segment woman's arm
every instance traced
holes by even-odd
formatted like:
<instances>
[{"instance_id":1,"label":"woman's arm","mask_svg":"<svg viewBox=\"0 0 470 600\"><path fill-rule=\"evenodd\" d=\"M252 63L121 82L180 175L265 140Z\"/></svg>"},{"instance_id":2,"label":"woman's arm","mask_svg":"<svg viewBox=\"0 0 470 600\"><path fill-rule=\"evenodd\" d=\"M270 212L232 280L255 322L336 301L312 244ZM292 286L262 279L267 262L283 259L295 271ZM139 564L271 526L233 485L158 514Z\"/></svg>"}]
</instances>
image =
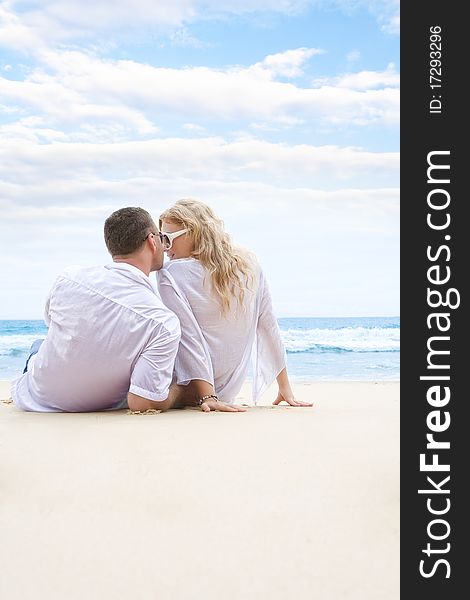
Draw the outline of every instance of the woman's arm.
<instances>
[{"instance_id":1,"label":"woman's arm","mask_svg":"<svg viewBox=\"0 0 470 600\"><path fill-rule=\"evenodd\" d=\"M185 392L186 402L185 406L200 406L203 412L217 411L224 412L245 412L246 409L236 405L230 405L220 401L217 397L213 386L206 381L194 379L187 387L187 391ZM207 397L205 401L201 404L199 404L200 400L205 397Z\"/></svg>"},{"instance_id":2,"label":"woman's arm","mask_svg":"<svg viewBox=\"0 0 470 600\"><path fill-rule=\"evenodd\" d=\"M277 398L274 400L273 405L278 405L283 401L287 402L290 406L304 406L308 407L313 406L313 403L309 403L296 400L289 381L287 370L287 368L284 368L277 377L277 382L279 387L278 394Z\"/></svg>"},{"instance_id":3,"label":"woman's arm","mask_svg":"<svg viewBox=\"0 0 470 600\"><path fill-rule=\"evenodd\" d=\"M278 393L277 398L273 401L273 405L277 405L284 401L293 406L313 406L313 403L303 402L296 400L290 383L287 370L285 352L280 333L278 324L273 310L271 297L268 286L263 274L261 273L260 285L261 289L260 309L259 314L257 332L257 337L261 338L258 342L269 348L268 356L273 363L278 366L276 369L277 373L276 380L278 384Z\"/></svg>"},{"instance_id":4,"label":"woman's arm","mask_svg":"<svg viewBox=\"0 0 470 600\"><path fill-rule=\"evenodd\" d=\"M201 380L194 380L188 386L172 385L169 390L169 394L167 399L162 401L152 401L137 395L129 392L127 397L129 409L132 411L144 412L148 410L157 410L166 411L170 409L199 406L203 412L217 411L224 412L245 412L246 409L233 405L228 405L220 401L216 397L206 399L201 405L198 400L206 396L215 396L214 389L212 385L205 381Z\"/></svg>"}]
</instances>

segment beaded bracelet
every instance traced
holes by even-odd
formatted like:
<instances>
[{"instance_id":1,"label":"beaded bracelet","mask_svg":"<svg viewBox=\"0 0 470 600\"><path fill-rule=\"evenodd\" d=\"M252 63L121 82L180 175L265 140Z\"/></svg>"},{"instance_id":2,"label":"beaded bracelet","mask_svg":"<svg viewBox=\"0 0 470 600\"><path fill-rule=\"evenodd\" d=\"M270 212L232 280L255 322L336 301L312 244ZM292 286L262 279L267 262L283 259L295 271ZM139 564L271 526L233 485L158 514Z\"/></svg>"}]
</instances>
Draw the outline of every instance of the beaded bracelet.
<instances>
[{"instance_id":1,"label":"beaded bracelet","mask_svg":"<svg viewBox=\"0 0 470 600\"><path fill-rule=\"evenodd\" d=\"M219 400L217 395L211 394L210 395L206 395L201 398L198 399L198 406L200 406L207 400L211 398L215 399L217 401Z\"/></svg>"}]
</instances>

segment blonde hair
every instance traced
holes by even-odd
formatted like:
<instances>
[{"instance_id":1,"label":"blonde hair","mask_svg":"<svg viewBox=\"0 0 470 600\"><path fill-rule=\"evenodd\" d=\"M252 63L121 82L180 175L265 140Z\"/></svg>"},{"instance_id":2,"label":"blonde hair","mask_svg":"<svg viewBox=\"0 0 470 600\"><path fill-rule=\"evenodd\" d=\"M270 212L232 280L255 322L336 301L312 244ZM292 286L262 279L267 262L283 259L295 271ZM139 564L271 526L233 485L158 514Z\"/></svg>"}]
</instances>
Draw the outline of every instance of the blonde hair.
<instances>
[{"instance_id":1,"label":"blonde hair","mask_svg":"<svg viewBox=\"0 0 470 600\"><path fill-rule=\"evenodd\" d=\"M221 304L222 312L226 313L230 308L232 299L236 299L238 307L242 308L246 290L251 291L254 279L254 268L255 256L247 250L234 246L229 235L224 229L224 224L209 206L199 201L192 199L181 199L160 215L159 221L160 229L164 220L181 226L187 230L192 239L194 248L190 257L197 259L209 272L214 290Z\"/></svg>"}]
</instances>

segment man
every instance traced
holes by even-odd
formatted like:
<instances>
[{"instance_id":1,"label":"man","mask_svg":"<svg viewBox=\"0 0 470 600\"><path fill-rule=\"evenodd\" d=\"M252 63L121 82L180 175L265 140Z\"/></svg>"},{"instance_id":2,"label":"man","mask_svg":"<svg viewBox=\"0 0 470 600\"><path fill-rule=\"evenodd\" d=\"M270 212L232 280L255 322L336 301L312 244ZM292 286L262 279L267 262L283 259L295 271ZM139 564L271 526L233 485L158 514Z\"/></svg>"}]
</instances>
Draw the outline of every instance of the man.
<instances>
[{"instance_id":1,"label":"man","mask_svg":"<svg viewBox=\"0 0 470 600\"><path fill-rule=\"evenodd\" d=\"M162 409L197 404L205 411L226 409L215 397L204 398L214 393L211 384L200 381L191 390L171 385L174 363L180 338L179 320L162 302L149 276L150 272L160 269L163 264L164 254L158 230L149 213L141 208L127 207L114 212L105 222L104 233L106 245L113 259L111 264L98 267L69 267L57 278L46 303L45 320L49 328L46 339L33 344L23 375L13 382L11 396L16 405L27 411L50 412L85 412L128 407L133 410Z\"/></svg>"}]
</instances>

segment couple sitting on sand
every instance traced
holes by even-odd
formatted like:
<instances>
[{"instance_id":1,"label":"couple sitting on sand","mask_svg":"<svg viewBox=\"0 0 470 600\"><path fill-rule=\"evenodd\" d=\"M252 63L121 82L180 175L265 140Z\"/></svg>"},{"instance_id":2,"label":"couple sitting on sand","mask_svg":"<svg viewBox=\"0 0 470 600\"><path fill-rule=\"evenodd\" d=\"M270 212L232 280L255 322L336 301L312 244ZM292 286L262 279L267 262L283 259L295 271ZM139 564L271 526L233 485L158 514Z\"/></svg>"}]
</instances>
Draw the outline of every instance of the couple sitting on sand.
<instances>
[{"instance_id":1,"label":"couple sitting on sand","mask_svg":"<svg viewBox=\"0 0 470 600\"><path fill-rule=\"evenodd\" d=\"M46 304L45 319L49 329L46 339L34 342L22 376L12 383L12 398L17 406L27 411L50 412L83 412L125 408L137 411L196 406L207 412L212 410L236 412L245 410L233 404L253 359L253 398L255 402L276 378L279 390L273 405L284 401L293 406L312 406L295 400L288 378L284 350L264 276L253 255L232 245L222 223L208 206L195 200L181 200L161 215L158 229L147 210L131 207L116 210L105 222L103 237L114 262L102 267L69 267L57 278ZM158 290L148 275L157 270ZM170 260L163 266L165 250Z\"/></svg>"}]
</instances>

